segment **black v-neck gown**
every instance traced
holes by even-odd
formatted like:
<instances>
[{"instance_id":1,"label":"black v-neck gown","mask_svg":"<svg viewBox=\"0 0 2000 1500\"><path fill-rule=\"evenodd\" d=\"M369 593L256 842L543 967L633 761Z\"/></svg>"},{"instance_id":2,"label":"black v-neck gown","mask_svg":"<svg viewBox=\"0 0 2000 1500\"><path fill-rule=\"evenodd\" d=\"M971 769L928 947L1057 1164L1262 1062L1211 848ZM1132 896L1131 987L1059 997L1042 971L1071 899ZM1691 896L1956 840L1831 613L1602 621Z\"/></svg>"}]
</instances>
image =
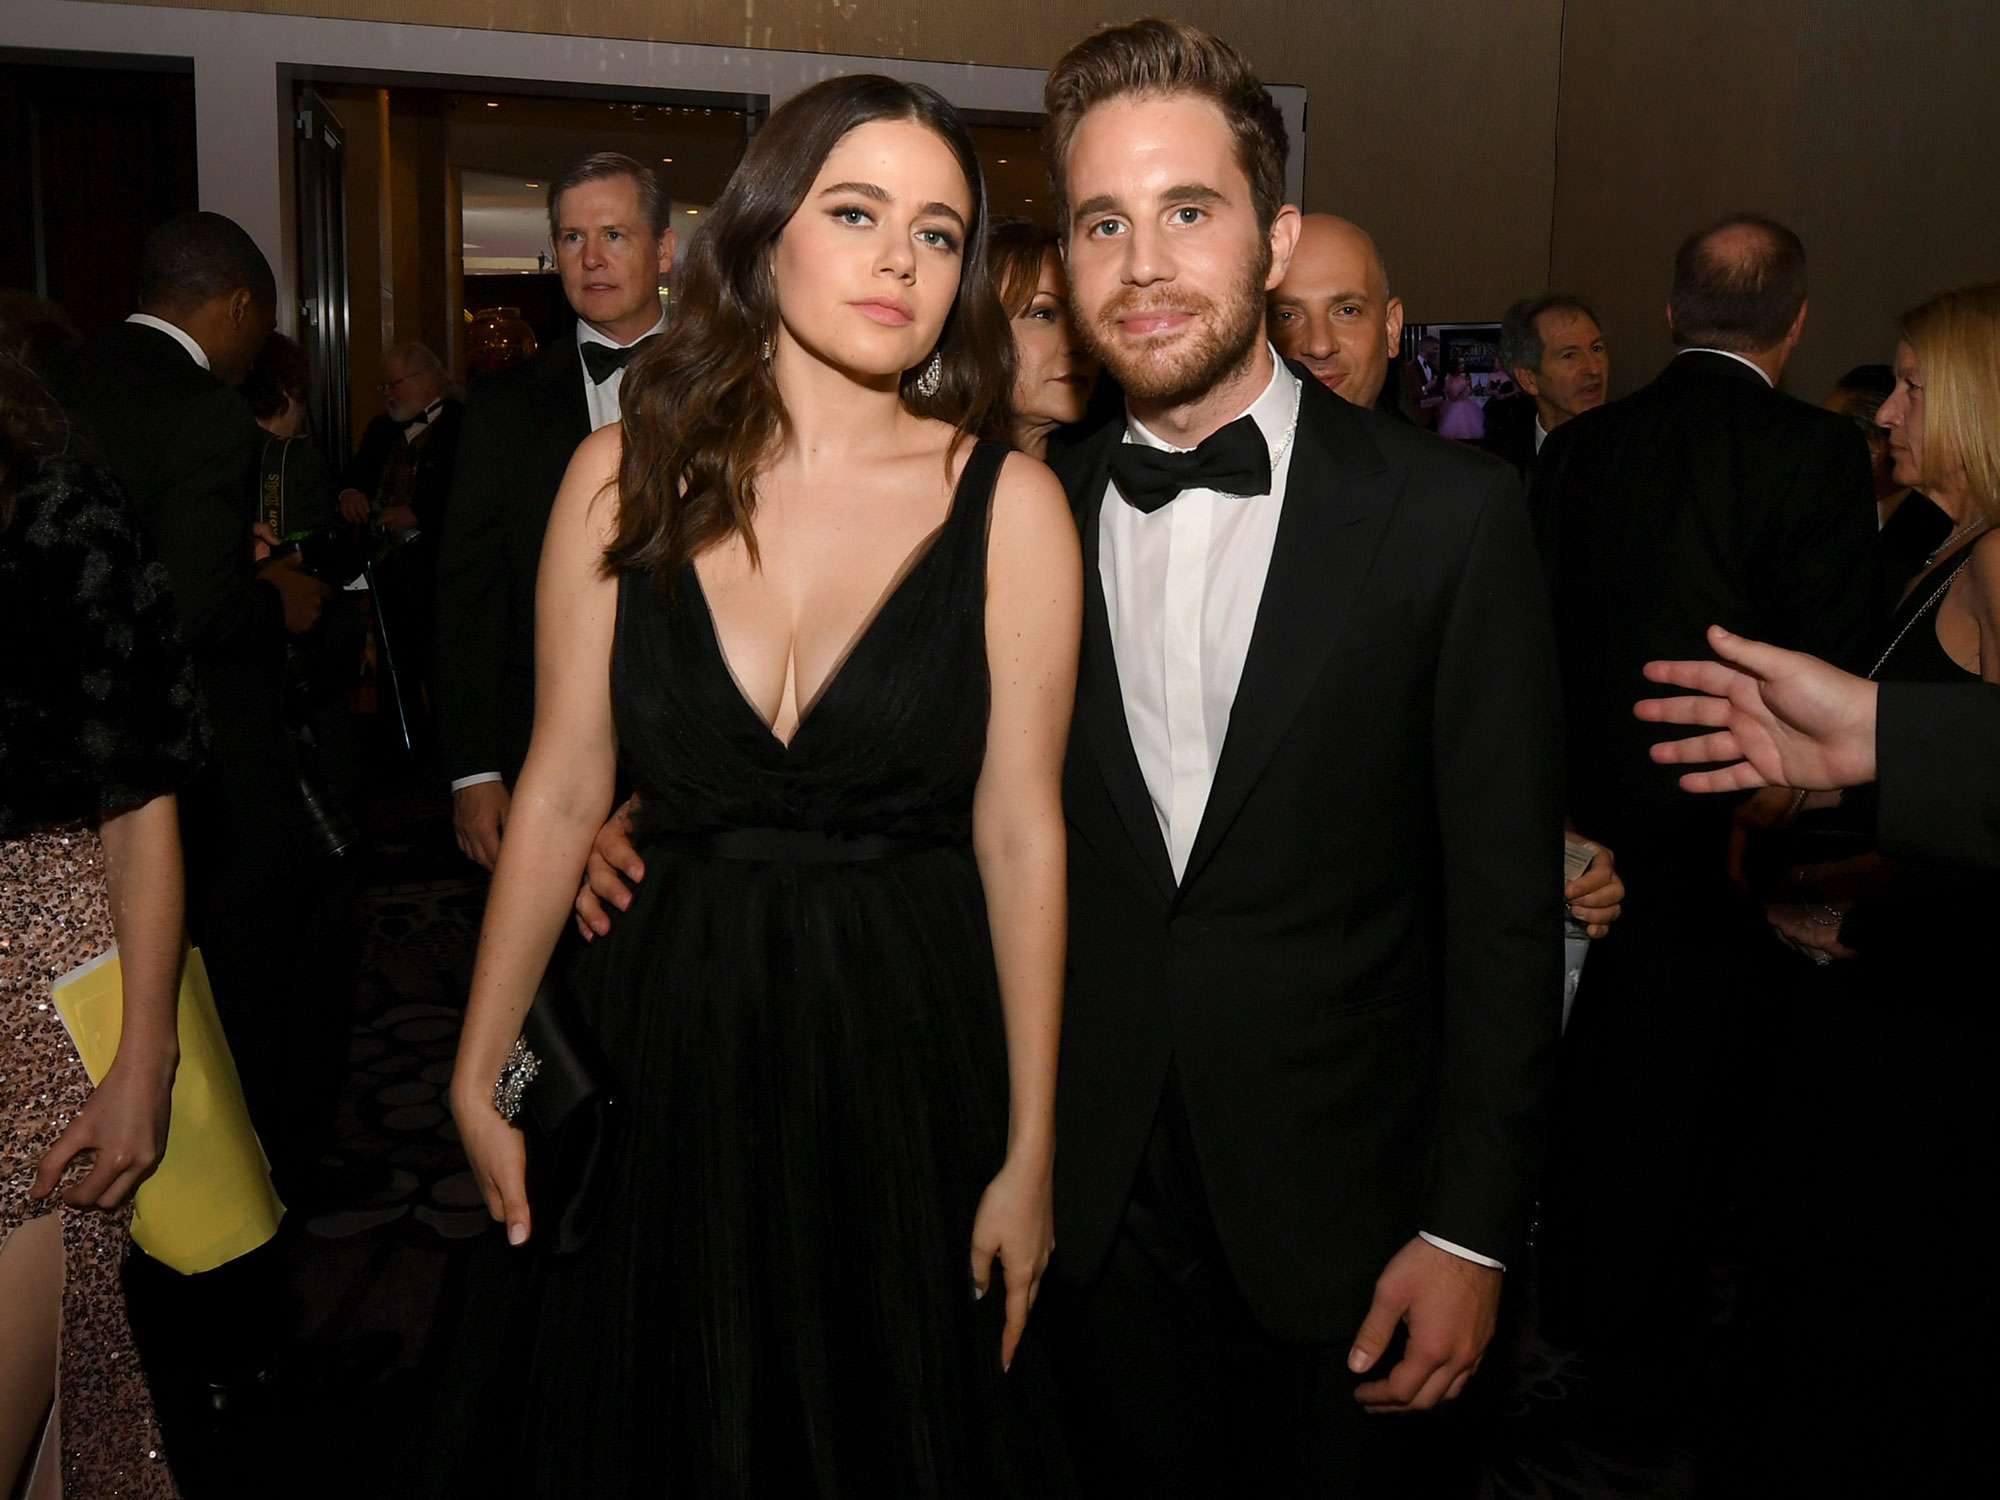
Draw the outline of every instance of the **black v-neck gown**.
<instances>
[{"instance_id":1,"label":"black v-neck gown","mask_svg":"<svg viewBox=\"0 0 2000 1500\"><path fill-rule=\"evenodd\" d=\"M989 697L984 631L986 524L1003 448L980 444L967 461L944 524L901 577L783 745L737 688L692 568L663 596L646 577L627 575L620 590L611 686L621 748L641 796L644 880L611 933L585 950L574 977L579 999L624 1079L626 1101L608 1211L586 1249L547 1268L529 1374L527 1445L538 1493L563 1496L872 1497L1046 1495L1060 1489L1033 1351L1001 1375L1002 1295L974 1303L968 1268L974 1208L1005 1154L1007 1076L1003 1028L982 890L970 846L973 791L982 765Z\"/></svg>"}]
</instances>

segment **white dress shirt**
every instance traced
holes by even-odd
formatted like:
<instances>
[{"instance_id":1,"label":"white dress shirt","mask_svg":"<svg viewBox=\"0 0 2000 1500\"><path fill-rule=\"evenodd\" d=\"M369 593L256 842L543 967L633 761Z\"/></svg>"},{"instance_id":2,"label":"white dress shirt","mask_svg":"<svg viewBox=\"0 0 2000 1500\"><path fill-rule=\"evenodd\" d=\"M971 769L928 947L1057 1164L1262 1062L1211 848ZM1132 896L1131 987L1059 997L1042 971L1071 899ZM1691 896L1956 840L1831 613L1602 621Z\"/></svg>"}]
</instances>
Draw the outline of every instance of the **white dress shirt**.
<instances>
[{"instance_id":1,"label":"white dress shirt","mask_svg":"<svg viewBox=\"0 0 2000 1500\"><path fill-rule=\"evenodd\" d=\"M601 385L593 382L586 367L581 374L593 432L620 419L620 394L624 370L615 371ZM580 318L577 324L577 339L579 347L590 342L616 349L628 347L607 336ZM667 322L664 309L658 321L642 338L654 336L662 332Z\"/></svg>"},{"instance_id":2,"label":"white dress shirt","mask_svg":"<svg viewBox=\"0 0 2000 1500\"><path fill-rule=\"evenodd\" d=\"M1538 455L1550 434L1537 413L1534 422L1534 452Z\"/></svg>"},{"instance_id":3,"label":"white dress shirt","mask_svg":"<svg viewBox=\"0 0 2000 1500\"><path fill-rule=\"evenodd\" d=\"M592 381L585 366L578 377L582 380L592 432L620 420L620 394L624 369L616 371L600 385ZM579 318L576 327L576 336L579 347L587 343L595 343L616 349L625 347ZM498 771L488 771L454 779L450 785L453 792L475 785L504 779ZM661 334L667 320L663 310L660 319L642 338Z\"/></svg>"},{"instance_id":4,"label":"white dress shirt","mask_svg":"<svg viewBox=\"0 0 2000 1500\"><path fill-rule=\"evenodd\" d=\"M211 369L211 362L205 351L193 337L173 323L144 313L135 313L128 316L126 322L152 328L168 335L183 347L198 366L205 370Z\"/></svg>"},{"instance_id":5,"label":"white dress shirt","mask_svg":"<svg viewBox=\"0 0 2000 1500\"><path fill-rule=\"evenodd\" d=\"M1133 508L1110 482L1099 513L1100 573L1127 727L1177 881L1182 877L1206 806L1244 667L1283 511L1300 404L1300 382L1273 353L1274 374L1248 410L1270 449L1272 484L1268 495L1240 497L1191 488L1149 515ZM1125 440L1168 451L1177 450L1128 414ZM1492 1268L1500 1263L1425 1233L1422 1237L1439 1248Z\"/></svg>"},{"instance_id":6,"label":"white dress shirt","mask_svg":"<svg viewBox=\"0 0 2000 1500\"><path fill-rule=\"evenodd\" d=\"M1767 372L1753 361L1738 352L1708 347L1689 347L1678 350L1675 357L1693 353L1705 353L1717 355L1734 360L1757 373L1768 388L1775 388L1775 383Z\"/></svg>"}]
</instances>

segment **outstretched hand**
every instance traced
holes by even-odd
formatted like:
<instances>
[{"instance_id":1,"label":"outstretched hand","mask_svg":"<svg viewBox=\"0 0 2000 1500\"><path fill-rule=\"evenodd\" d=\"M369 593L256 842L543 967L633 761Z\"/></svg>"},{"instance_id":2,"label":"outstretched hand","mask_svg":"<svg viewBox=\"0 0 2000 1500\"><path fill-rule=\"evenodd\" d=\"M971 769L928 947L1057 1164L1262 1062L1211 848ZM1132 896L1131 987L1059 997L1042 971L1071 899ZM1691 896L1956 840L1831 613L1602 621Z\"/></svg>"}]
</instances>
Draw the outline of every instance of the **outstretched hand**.
<instances>
[{"instance_id":1,"label":"outstretched hand","mask_svg":"<svg viewBox=\"0 0 2000 1500\"><path fill-rule=\"evenodd\" d=\"M1646 699L1635 704L1635 715L1649 722L1703 726L1715 732L1653 745L1651 757L1660 764L1726 763L1716 768L1682 775L1680 785L1689 792L1738 791L1773 785L1829 791L1874 780L1876 685L1810 656L1735 636L1712 626L1707 639L1722 661L1653 661L1643 669L1649 681L1693 689L1698 696Z\"/></svg>"}]
</instances>

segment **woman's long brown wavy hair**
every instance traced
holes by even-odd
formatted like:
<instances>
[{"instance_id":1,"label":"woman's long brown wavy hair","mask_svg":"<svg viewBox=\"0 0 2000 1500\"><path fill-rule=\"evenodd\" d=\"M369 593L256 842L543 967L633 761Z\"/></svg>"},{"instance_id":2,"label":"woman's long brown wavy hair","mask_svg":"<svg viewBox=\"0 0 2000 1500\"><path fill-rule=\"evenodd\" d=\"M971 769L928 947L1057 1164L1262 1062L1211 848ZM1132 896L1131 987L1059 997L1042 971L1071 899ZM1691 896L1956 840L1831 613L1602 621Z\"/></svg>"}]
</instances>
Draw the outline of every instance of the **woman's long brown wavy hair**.
<instances>
[{"instance_id":1,"label":"woman's long brown wavy hair","mask_svg":"<svg viewBox=\"0 0 2000 1500\"><path fill-rule=\"evenodd\" d=\"M942 374L934 395L922 396L916 384L922 366L904 373L899 391L908 411L953 424L960 440L995 429L1013 380L1012 335L992 284L986 247L987 198L974 146L954 107L929 87L874 74L827 79L777 109L754 139L721 196L689 242L668 330L634 360L621 386L623 433L617 530L604 560L608 572L648 571L665 591L699 552L734 533L742 538L755 564L755 485L758 472L781 449L788 425L783 401L760 347L778 331L779 309L772 257L776 241L803 201L831 151L847 133L866 122L907 120L929 128L953 151L970 189L972 202L957 293L938 340Z\"/></svg>"}]
</instances>

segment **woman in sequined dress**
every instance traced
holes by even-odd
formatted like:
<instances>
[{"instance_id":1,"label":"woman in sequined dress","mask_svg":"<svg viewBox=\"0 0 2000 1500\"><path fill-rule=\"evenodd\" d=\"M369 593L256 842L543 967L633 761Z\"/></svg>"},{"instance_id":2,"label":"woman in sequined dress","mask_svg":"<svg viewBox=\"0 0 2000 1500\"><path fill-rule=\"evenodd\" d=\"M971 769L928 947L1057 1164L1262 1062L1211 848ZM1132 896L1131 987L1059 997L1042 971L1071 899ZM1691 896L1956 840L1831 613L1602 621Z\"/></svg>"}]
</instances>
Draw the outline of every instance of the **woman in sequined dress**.
<instances>
[{"instance_id":1,"label":"woman in sequined dress","mask_svg":"<svg viewBox=\"0 0 2000 1500\"><path fill-rule=\"evenodd\" d=\"M200 762L203 735L187 660L178 649L164 571L144 559L113 482L66 452L68 428L21 356L26 340L10 309L0 312L0 635L8 665L0 680L0 1265L0 1495L174 1497L149 1393L134 1347L120 1280L134 1192L156 1164L164 1144L178 1052L174 1017L182 941L182 877L174 790ZM52 981L118 943L124 978L124 1031L114 1064L95 1090L51 1001Z\"/></svg>"}]
</instances>

